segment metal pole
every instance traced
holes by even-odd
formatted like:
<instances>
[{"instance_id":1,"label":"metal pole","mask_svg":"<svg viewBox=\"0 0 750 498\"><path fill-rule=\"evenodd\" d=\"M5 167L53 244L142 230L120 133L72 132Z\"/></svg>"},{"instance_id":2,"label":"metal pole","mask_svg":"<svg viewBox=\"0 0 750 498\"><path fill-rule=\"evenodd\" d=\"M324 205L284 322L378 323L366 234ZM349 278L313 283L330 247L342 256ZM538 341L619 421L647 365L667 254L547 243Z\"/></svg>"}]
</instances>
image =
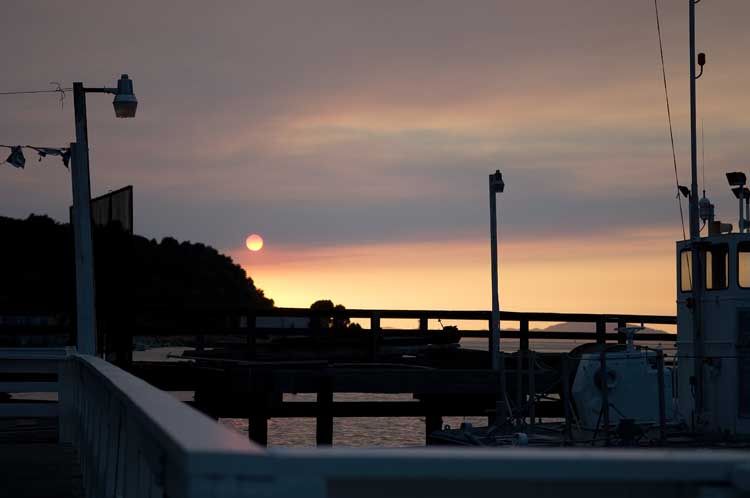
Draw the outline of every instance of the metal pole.
<instances>
[{"instance_id":1,"label":"metal pole","mask_svg":"<svg viewBox=\"0 0 750 498\"><path fill-rule=\"evenodd\" d=\"M605 445L609 447L610 441L610 423L609 410L608 387L607 365L606 358L606 347L604 347L600 354L601 389L602 395L602 403L601 405L603 430L605 434Z\"/></svg>"},{"instance_id":2,"label":"metal pole","mask_svg":"<svg viewBox=\"0 0 750 498\"><path fill-rule=\"evenodd\" d=\"M742 197L738 198L739 205L739 209L738 228L739 233L744 233L745 230L743 221L744 219L743 202Z\"/></svg>"},{"instance_id":3,"label":"metal pole","mask_svg":"<svg viewBox=\"0 0 750 498\"><path fill-rule=\"evenodd\" d=\"M657 350L657 372L658 390L659 428L660 440L663 444L666 438L666 405L664 379L664 355L662 350Z\"/></svg>"},{"instance_id":4,"label":"metal pole","mask_svg":"<svg viewBox=\"0 0 750 498\"><path fill-rule=\"evenodd\" d=\"M702 417L704 398L703 371L702 365L704 352L702 328L702 294L703 282L698 244L700 239L699 226L699 207L697 173L697 136L696 113L696 78L695 67L696 63L695 48L695 0L688 0L689 4L690 99L691 147L691 184L689 217L690 227L692 265L693 329L694 358L695 394L695 411L699 421Z\"/></svg>"},{"instance_id":5,"label":"metal pole","mask_svg":"<svg viewBox=\"0 0 750 498\"><path fill-rule=\"evenodd\" d=\"M93 248L91 229L90 198L90 184L87 127L85 92L82 83L78 82L73 84L76 140L71 170L73 193L73 226L75 235L77 322L78 349L80 353L95 355L97 351L97 328L96 323Z\"/></svg>"},{"instance_id":6,"label":"metal pole","mask_svg":"<svg viewBox=\"0 0 750 498\"><path fill-rule=\"evenodd\" d=\"M489 349L491 360L491 365L493 370L499 370L499 344L500 340L499 325L499 308L498 285L498 266L497 233L496 193L493 187L491 174L489 189L490 215L491 254L492 302L492 310Z\"/></svg>"}]
</instances>

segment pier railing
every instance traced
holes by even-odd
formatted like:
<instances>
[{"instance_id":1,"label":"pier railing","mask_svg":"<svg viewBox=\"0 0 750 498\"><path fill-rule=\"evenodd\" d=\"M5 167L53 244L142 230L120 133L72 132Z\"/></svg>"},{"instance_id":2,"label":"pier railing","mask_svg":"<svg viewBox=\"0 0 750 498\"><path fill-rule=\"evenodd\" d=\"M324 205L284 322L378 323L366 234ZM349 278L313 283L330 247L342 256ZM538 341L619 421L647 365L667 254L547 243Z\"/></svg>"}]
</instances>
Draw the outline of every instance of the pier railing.
<instances>
[{"instance_id":1,"label":"pier railing","mask_svg":"<svg viewBox=\"0 0 750 498\"><path fill-rule=\"evenodd\" d=\"M153 327L139 328L139 333L146 335L163 336L194 333L197 337L229 334L246 335L250 341L253 336L283 332L281 328L263 327L258 322L258 318L287 318L349 320L363 321L368 328L363 329L375 335L382 333L412 332L416 330L423 333L441 331L429 328L430 321L443 320L450 322L475 322L486 328L450 331L462 338L489 338L491 312L482 310L425 310L359 309L313 310L307 308L272 308L268 309L222 308L199 310L192 309L177 312L183 317L192 317L178 327L179 331ZM664 326L677 326L676 315L619 314L566 313L500 311L501 338L519 340L519 350L528 351L532 340L551 340L588 341L602 343L609 341L625 343L625 335L615 330L630 324ZM530 325L543 323L552 324L565 322L580 324L592 330L553 331L532 329ZM636 336L637 342L675 342L676 334L668 332L649 332ZM414 320L417 329L383 329L382 322L386 320ZM326 332L314 327L306 329L296 328L292 331L296 335L314 335ZM162 312L157 309L143 312L157 316ZM507 322L517 323L518 327L508 327ZM217 326L217 318L221 318L221 324Z\"/></svg>"},{"instance_id":2,"label":"pier railing","mask_svg":"<svg viewBox=\"0 0 750 498\"><path fill-rule=\"evenodd\" d=\"M233 335L246 336L249 344L258 336L292 331L296 335L319 335L325 331L318 327L297 326L294 330L263 326L261 318L320 320L354 320L362 323L375 339L380 334L409 333L440 333L439 329L430 329L430 321L443 320L447 322L478 323L480 328L451 330L452 334L462 338L489 338L491 312L482 310L425 310L357 309L313 310L306 308L280 308L258 309L243 307L181 308L161 306L129 310L126 315L118 314L118 319L128 318L133 324L126 328L136 335L155 336L195 336L197 344L206 344L206 337ZM519 350L524 351L531 349L531 340L546 340L588 341L602 343L609 341L625 343L625 336L615 330L630 324L675 327L677 322L675 315L566 313L500 311L502 339L518 340ZM15 337L43 337L68 335L67 344L74 345L71 314L43 312L39 310L20 312L0 309L0 340L10 341ZM669 332L648 332L636 336L637 342L673 342L677 336ZM580 324L590 330L535 330L531 325L561 323L564 322ZM387 320L413 320L415 327L407 329L383 328L382 323ZM100 327L104 333L108 333L107 316L102 316ZM124 334L124 328L118 327L117 334ZM336 332L335 328L326 331Z\"/></svg>"}]
</instances>

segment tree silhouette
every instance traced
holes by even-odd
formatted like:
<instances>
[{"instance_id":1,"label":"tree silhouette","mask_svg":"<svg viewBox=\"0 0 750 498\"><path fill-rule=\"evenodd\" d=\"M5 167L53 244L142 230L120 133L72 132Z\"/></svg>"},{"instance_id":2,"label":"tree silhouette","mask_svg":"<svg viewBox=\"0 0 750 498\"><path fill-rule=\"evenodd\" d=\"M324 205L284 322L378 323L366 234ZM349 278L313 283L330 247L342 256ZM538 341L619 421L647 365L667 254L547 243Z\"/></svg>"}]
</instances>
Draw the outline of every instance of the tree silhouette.
<instances>
[{"instance_id":1,"label":"tree silhouette","mask_svg":"<svg viewBox=\"0 0 750 498\"><path fill-rule=\"evenodd\" d=\"M337 312L343 312L347 309L341 304L336 305L330 300L317 300L310 307L311 310L332 312L331 315L323 315L310 318L310 328L315 329L346 330L360 330L361 326L355 323L351 323L349 318L345 316L337 315Z\"/></svg>"},{"instance_id":2,"label":"tree silhouette","mask_svg":"<svg viewBox=\"0 0 750 498\"><path fill-rule=\"evenodd\" d=\"M238 307L271 308L273 304L239 265L212 247L200 243L180 242L169 236L159 242L128 233L116 226L94 229L95 268L97 308L122 313L137 309L160 307L176 309ZM60 311L73 310L75 306L75 274L71 225L58 223L46 216L31 215L25 221L0 216L0 277L0 309L13 310Z\"/></svg>"}]
</instances>

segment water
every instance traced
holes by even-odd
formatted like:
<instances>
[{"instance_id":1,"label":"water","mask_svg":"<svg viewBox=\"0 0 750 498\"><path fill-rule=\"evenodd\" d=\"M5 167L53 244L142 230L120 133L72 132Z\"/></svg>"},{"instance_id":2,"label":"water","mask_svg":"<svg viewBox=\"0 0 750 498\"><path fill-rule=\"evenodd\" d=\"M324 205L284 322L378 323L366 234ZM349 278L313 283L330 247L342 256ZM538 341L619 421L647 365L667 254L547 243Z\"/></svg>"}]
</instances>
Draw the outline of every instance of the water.
<instances>
[{"instance_id":1,"label":"water","mask_svg":"<svg viewBox=\"0 0 750 498\"><path fill-rule=\"evenodd\" d=\"M406 447L423 446L425 442L425 427L423 418L409 417L380 418L376 417L334 418L333 427L333 445L344 447ZM278 418L269 420L268 431L268 446L287 446L302 447L315 445L315 418ZM409 401L413 399L411 394L377 394L355 393L336 393L333 401ZM487 417L443 417L443 422L457 428L463 420L478 425L486 425ZM247 436L248 426L247 419L220 419L221 423ZM315 401L316 394L284 394L284 401Z\"/></svg>"}]
</instances>

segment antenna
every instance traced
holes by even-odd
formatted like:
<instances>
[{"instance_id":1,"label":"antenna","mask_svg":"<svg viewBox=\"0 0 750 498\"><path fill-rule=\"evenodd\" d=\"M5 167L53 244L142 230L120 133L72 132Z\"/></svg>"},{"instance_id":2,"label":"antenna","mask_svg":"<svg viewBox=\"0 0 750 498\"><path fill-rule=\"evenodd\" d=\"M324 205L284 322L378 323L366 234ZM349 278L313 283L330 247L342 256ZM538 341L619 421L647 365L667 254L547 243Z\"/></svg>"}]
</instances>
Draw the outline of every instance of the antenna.
<instances>
[{"instance_id":1,"label":"antenna","mask_svg":"<svg viewBox=\"0 0 750 498\"><path fill-rule=\"evenodd\" d=\"M705 171L705 148L704 125L704 120L702 117L701 122L701 149L702 159L701 163L702 169L702 187L703 197L706 197Z\"/></svg>"}]
</instances>

